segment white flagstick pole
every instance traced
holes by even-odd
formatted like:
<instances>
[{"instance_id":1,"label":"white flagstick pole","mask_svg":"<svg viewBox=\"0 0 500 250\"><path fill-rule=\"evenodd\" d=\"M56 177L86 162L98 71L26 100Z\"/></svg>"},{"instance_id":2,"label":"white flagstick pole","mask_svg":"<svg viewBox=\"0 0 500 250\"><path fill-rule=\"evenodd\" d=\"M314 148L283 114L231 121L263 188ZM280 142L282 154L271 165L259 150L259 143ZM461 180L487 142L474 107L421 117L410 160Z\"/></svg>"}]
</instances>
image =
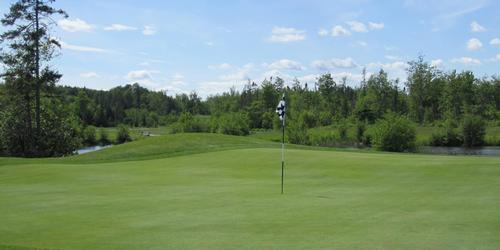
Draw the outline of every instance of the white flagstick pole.
<instances>
[{"instance_id":1,"label":"white flagstick pole","mask_svg":"<svg viewBox=\"0 0 500 250\"><path fill-rule=\"evenodd\" d=\"M286 103L285 103L283 112L282 131L282 162L281 181L281 194L284 194L284 166L285 158L284 153L285 143L284 138L285 140L285 127L286 107ZM284 100L284 97L283 98Z\"/></svg>"}]
</instances>

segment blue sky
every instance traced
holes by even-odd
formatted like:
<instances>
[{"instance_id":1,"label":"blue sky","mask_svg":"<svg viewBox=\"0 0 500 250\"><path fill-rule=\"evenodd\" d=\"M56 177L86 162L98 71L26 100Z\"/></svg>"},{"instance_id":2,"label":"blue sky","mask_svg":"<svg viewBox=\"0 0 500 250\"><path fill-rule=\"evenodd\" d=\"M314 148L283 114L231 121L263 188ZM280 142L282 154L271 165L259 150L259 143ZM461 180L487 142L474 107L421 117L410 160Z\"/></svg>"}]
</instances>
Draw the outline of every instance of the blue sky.
<instances>
[{"instance_id":1,"label":"blue sky","mask_svg":"<svg viewBox=\"0 0 500 250\"><path fill-rule=\"evenodd\" d=\"M267 77L278 74L289 83L295 76L302 82L313 83L319 74L330 72L337 80L345 76L352 85L358 84L364 66L369 73L384 68L392 78L402 78L404 83L406 62L422 54L427 60L443 70L471 70L481 77L500 73L500 2L491 0L393 1L348 0L333 1L299 0L252 1L248 0L222 1L176 1L88 0L70 1L59 0L54 5L67 11L70 17L65 20L56 19L59 25L54 30L54 34L63 44L61 55L52 64L64 74L60 84L106 89L129 83L138 82L151 89L165 90L170 94L195 91L204 96L228 90L232 86L241 89L248 79L258 82ZM0 0L0 11L3 15L13 1Z\"/></svg>"}]
</instances>

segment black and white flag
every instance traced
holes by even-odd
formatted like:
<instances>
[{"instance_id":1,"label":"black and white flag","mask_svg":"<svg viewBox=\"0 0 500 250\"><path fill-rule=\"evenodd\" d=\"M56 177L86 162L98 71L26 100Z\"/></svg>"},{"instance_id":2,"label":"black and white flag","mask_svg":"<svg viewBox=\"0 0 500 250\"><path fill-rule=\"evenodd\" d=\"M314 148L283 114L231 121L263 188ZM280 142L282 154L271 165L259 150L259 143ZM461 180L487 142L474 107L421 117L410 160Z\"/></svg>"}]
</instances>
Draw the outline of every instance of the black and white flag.
<instances>
[{"instance_id":1,"label":"black and white flag","mask_svg":"<svg viewBox=\"0 0 500 250\"><path fill-rule=\"evenodd\" d=\"M283 121L285 117L285 113L286 107L285 102L285 98L284 95L282 99L279 103L276 109L276 113L277 113L281 121Z\"/></svg>"}]
</instances>

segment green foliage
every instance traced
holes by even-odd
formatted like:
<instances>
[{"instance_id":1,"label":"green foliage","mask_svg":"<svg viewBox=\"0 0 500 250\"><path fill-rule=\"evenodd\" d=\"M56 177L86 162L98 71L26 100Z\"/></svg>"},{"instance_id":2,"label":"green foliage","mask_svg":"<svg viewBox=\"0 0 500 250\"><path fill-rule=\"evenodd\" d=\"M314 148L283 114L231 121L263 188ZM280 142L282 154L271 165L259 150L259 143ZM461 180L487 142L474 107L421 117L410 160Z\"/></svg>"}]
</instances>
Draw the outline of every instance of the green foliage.
<instances>
[{"instance_id":1,"label":"green foliage","mask_svg":"<svg viewBox=\"0 0 500 250\"><path fill-rule=\"evenodd\" d=\"M366 124L365 122L357 121L356 124L356 141L361 144L365 142L365 138Z\"/></svg>"},{"instance_id":2,"label":"green foliage","mask_svg":"<svg viewBox=\"0 0 500 250\"><path fill-rule=\"evenodd\" d=\"M130 136L130 132L128 127L125 125L121 124L117 126L118 131L117 132L116 142L117 144L121 144L132 140Z\"/></svg>"},{"instance_id":3,"label":"green foliage","mask_svg":"<svg viewBox=\"0 0 500 250\"><path fill-rule=\"evenodd\" d=\"M433 132L431 137L430 144L432 146L462 146L463 144L463 137L458 128L457 127L456 123L451 120L447 120L440 126L436 132Z\"/></svg>"},{"instance_id":4,"label":"green foliage","mask_svg":"<svg viewBox=\"0 0 500 250\"><path fill-rule=\"evenodd\" d=\"M404 152L413 151L415 148L416 136L416 132L414 124L409 120L405 117L392 114L387 114L381 119L376 122L373 128L373 140L372 144L374 148L380 150L396 152Z\"/></svg>"},{"instance_id":5,"label":"green foliage","mask_svg":"<svg viewBox=\"0 0 500 250\"><path fill-rule=\"evenodd\" d=\"M473 115L466 115L463 120L462 129L464 146L468 147L481 146L485 144L486 125L484 121L480 117Z\"/></svg>"},{"instance_id":6,"label":"green foliage","mask_svg":"<svg viewBox=\"0 0 500 250\"><path fill-rule=\"evenodd\" d=\"M102 145L107 145L111 144L111 140L109 139L109 135L106 129L101 128L100 130L99 128L99 144Z\"/></svg>"},{"instance_id":7,"label":"green foliage","mask_svg":"<svg viewBox=\"0 0 500 250\"><path fill-rule=\"evenodd\" d=\"M97 144L96 132L96 128L93 126L88 126L84 128L82 132L82 139L84 144L88 146L93 146Z\"/></svg>"},{"instance_id":8,"label":"green foliage","mask_svg":"<svg viewBox=\"0 0 500 250\"><path fill-rule=\"evenodd\" d=\"M232 112L230 113L225 113L215 117L215 121L212 124L212 131L224 134L231 135L240 135L242 136L250 134L249 121L247 114L243 113Z\"/></svg>"},{"instance_id":9,"label":"green foliage","mask_svg":"<svg viewBox=\"0 0 500 250\"><path fill-rule=\"evenodd\" d=\"M337 128L338 128L338 132L339 134L340 140L344 141L347 140L347 133L349 125L348 125L347 121L343 120L339 122Z\"/></svg>"},{"instance_id":10,"label":"green foliage","mask_svg":"<svg viewBox=\"0 0 500 250\"><path fill-rule=\"evenodd\" d=\"M288 141L293 144L301 144L305 145L309 144L309 137L307 127L307 125L303 119L288 119L288 117L287 116L286 125L286 134L288 137Z\"/></svg>"},{"instance_id":11,"label":"green foliage","mask_svg":"<svg viewBox=\"0 0 500 250\"><path fill-rule=\"evenodd\" d=\"M199 132L209 132L209 130L210 126L209 126L208 122L203 120L198 117L196 117L190 113L185 112L180 115L178 120L172 127L172 132L175 133Z\"/></svg>"}]
</instances>

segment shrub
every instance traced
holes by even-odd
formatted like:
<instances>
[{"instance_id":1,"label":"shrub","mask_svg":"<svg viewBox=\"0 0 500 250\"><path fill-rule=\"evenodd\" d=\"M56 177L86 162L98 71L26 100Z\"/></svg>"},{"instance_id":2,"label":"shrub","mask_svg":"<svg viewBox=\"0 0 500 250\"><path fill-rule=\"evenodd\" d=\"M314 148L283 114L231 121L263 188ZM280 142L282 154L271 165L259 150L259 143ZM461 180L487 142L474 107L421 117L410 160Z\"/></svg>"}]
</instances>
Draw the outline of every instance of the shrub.
<instances>
[{"instance_id":1,"label":"shrub","mask_svg":"<svg viewBox=\"0 0 500 250\"><path fill-rule=\"evenodd\" d=\"M330 112L328 112L322 111L324 112L320 112L319 117L319 121L322 126L327 126L332 124L333 120L333 118Z\"/></svg>"},{"instance_id":2,"label":"shrub","mask_svg":"<svg viewBox=\"0 0 500 250\"><path fill-rule=\"evenodd\" d=\"M219 133L231 135L239 135L241 136L248 135L250 132L248 116L243 113L233 112L235 113L226 113L221 115L217 117L213 123L212 131L215 131Z\"/></svg>"},{"instance_id":3,"label":"shrub","mask_svg":"<svg viewBox=\"0 0 500 250\"><path fill-rule=\"evenodd\" d=\"M345 141L347 140L348 124L345 120L341 120L343 121L340 121L337 128L339 128L338 129L340 140Z\"/></svg>"},{"instance_id":4,"label":"shrub","mask_svg":"<svg viewBox=\"0 0 500 250\"><path fill-rule=\"evenodd\" d=\"M91 146L95 145L97 144L96 133L96 128L93 126L88 126L84 128L82 132L82 138L84 145Z\"/></svg>"},{"instance_id":5,"label":"shrub","mask_svg":"<svg viewBox=\"0 0 500 250\"><path fill-rule=\"evenodd\" d=\"M412 151L415 149L416 139L416 130L414 124L409 120L405 117L392 114L387 114L381 119L380 119L375 123L373 131L373 140L372 144L376 149L380 150L396 152L403 152Z\"/></svg>"},{"instance_id":6,"label":"shrub","mask_svg":"<svg viewBox=\"0 0 500 250\"><path fill-rule=\"evenodd\" d=\"M177 121L172 127L172 132L175 133L179 133L200 132L208 132L209 130L208 120L206 121L194 116L190 113L185 112L180 115L178 120Z\"/></svg>"},{"instance_id":7,"label":"shrub","mask_svg":"<svg viewBox=\"0 0 500 250\"><path fill-rule=\"evenodd\" d=\"M486 132L486 125L484 121L480 117L472 115L466 115L463 120L462 129L464 146L468 147L481 146L485 143L484 139Z\"/></svg>"},{"instance_id":8,"label":"shrub","mask_svg":"<svg viewBox=\"0 0 500 250\"><path fill-rule=\"evenodd\" d=\"M430 144L432 146L445 146L449 147L454 146L461 146L463 143L463 138L461 134L459 132L455 123L451 120L446 120L440 127L437 131L432 133Z\"/></svg>"},{"instance_id":9,"label":"shrub","mask_svg":"<svg viewBox=\"0 0 500 250\"><path fill-rule=\"evenodd\" d=\"M107 145L111 144L111 142L109 138L108 131L107 133L106 129L102 128L99 131L99 143L102 145Z\"/></svg>"},{"instance_id":10,"label":"shrub","mask_svg":"<svg viewBox=\"0 0 500 250\"><path fill-rule=\"evenodd\" d=\"M326 130L316 130L312 129L314 130L309 130L307 134L308 135L307 139L308 139L307 143L310 145L315 146L330 147L339 145L339 140L337 136L334 131L330 129Z\"/></svg>"},{"instance_id":11,"label":"shrub","mask_svg":"<svg viewBox=\"0 0 500 250\"><path fill-rule=\"evenodd\" d=\"M261 117L261 128L268 129L272 129L273 127L273 121L276 115L274 112L264 112Z\"/></svg>"},{"instance_id":12,"label":"shrub","mask_svg":"<svg viewBox=\"0 0 500 250\"><path fill-rule=\"evenodd\" d=\"M132 140L130 136L129 128L125 125L121 124L116 128L118 129L116 141L117 144L121 144Z\"/></svg>"},{"instance_id":13,"label":"shrub","mask_svg":"<svg viewBox=\"0 0 500 250\"><path fill-rule=\"evenodd\" d=\"M305 145L309 143L309 137L306 124L305 123L302 119L288 119L287 122L286 129L288 137L289 142L293 144L303 144Z\"/></svg>"},{"instance_id":14,"label":"shrub","mask_svg":"<svg viewBox=\"0 0 500 250\"><path fill-rule=\"evenodd\" d=\"M366 129L366 125L365 122L359 121L357 121L356 124L356 141L359 143L364 143L365 133Z\"/></svg>"}]
</instances>

